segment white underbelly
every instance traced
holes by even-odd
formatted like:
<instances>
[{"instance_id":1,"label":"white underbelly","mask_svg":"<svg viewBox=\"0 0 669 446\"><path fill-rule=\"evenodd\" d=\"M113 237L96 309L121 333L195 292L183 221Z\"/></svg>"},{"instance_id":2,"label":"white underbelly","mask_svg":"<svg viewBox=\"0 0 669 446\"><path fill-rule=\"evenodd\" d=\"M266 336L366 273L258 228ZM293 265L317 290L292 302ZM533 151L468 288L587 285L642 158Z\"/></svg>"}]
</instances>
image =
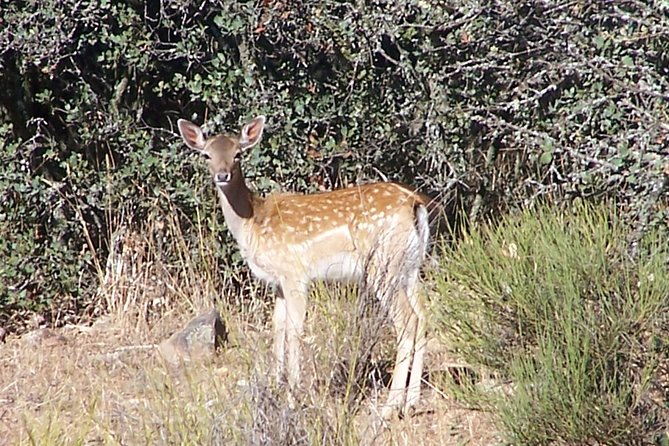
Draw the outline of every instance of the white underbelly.
<instances>
[{"instance_id":1,"label":"white underbelly","mask_svg":"<svg viewBox=\"0 0 669 446\"><path fill-rule=\"evenodd\" d=\"M340 281L345 282L358 282L363 278L364 266L357 256L352 253L336 253L338 254L324 256L309 267L309 276L310 280Z\"/></svg>"}]
</instances>

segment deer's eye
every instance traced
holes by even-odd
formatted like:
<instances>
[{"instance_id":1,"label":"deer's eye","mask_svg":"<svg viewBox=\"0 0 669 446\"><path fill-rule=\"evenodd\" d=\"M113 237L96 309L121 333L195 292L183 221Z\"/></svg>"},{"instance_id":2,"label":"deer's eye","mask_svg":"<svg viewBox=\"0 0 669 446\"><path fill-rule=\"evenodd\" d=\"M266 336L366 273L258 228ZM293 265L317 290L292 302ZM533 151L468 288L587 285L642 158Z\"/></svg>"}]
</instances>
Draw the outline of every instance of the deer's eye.
<instances>
[{"instance_id":1,"label":"deer's eye","mask_svg":"<svg viewBox=\"0 0 669 446\"><path fill-rule=\"evenodd\" d=\"M241 159L241 155L242 155L241 151L240 151L235 154L234 159L235 162L239 162Z\"/></svg>"},{"instance_id":2,"label":"deer's eye","mask_svg":"<svg viewBox=\"0 0 669 446\"><path fill-rule=\"evenodd\" d=\"M202 151L203 152L199 152L202 157L206 160L211 160L211 156L206 152Z\"/></svg>"}]
</instances>

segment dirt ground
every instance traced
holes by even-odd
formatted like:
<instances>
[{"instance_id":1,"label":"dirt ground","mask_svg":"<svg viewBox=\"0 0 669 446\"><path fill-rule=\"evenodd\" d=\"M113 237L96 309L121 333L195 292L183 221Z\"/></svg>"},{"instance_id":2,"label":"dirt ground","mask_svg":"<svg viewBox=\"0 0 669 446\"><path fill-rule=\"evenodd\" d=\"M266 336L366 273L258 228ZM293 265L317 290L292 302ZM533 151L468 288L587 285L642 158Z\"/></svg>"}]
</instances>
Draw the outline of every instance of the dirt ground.
<instances>
[{"instance_id":1,"label":"dirt ground","mask_svg":"<svg viewBox=\"0 0 669 446\"><path fill-rule=\"evenodd\" d=\"M0 444L55 444L198 444L192 433L200 431L206 439L212 423L207 410L214 407L226 414L225 421L245 419L238 395L257 359L264 351L248 352L243 346L268 344L267 334L262 327L246 327L233 337L232 344L212 360L190 366L186 379L177 377L156 353L155 345L184 323L184 317L166 317L152 329L104 320L90 326L70 326L55 330L33 332L19 337L10 335L0 347ZM420 407L412 417L395 420L376 434L374 444L423 445L491 445L500 444L488 414L460 406L428 383ZM437 370L443 359L441 352L429 351L427 361L428 369ZM230 443L244 444L247 440L234 436Z\"/></svg>"}]
</instances>

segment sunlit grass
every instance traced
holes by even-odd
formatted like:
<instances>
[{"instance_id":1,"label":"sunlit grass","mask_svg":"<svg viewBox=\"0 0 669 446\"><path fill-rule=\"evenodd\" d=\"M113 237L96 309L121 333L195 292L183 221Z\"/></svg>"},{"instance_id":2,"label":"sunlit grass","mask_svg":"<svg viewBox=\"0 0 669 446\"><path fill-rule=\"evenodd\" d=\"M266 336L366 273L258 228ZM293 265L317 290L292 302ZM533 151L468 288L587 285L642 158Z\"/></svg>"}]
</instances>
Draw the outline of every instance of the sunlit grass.
<instances>
[{"instance_id":1,"label":"sunlit grass","mask_svg":"<svg viewBox=\"0 0 669 446\"><path fill-rule=\"evenodd\" d=\"M664 233L648 232L635 258L628 251L629 229L608 208L577 205L563 211L541 206L505 218L495 227L478 228L465 235L458 245L444 248L442 275L437 277L438 296L434 298L433 306L440 333L454 352L480 374L493 377L494 386L471 386L459 389L464 400L495 413L512 442L520 444L633 444L666 438L667 396L662 397L662 370L658 365L669 360L668 336L669 320L669 250Z\"/></svg>"},{"instance_id":2,"label":"sunlit grass","mask_svg":"<svg viewBox=\"0 0 669 446\"><path fill-rule=\"evenodd\" d=\"M99 299L103 315L91 326L68 326L58 330L68 341L61 345L28 345L24 339L14 338L0 348L0 399L5 409L0 420L0 435L7 444L28 445L137 444L168 445L303 444L307 445L413 444L453 445L488 435L470 427L487 423L485 416L450 407L449 401L426 386L424 397L425 415L396 420L384 426L378 418L378 408L386 397L386 380L393 367L395 335L376 307L362 304L355 287L315 286L311 293L307 325L303 345L303 381L300 389L293 392L276 383L271 335L272 290L252 280L243 296L233 287L220 286L238 279L239 270L220 265L216 259L214 236L202 229L202 238L190 245L180 233L177 220L165 219L157 228L151 227L139 234L126 231L119 242L121 249L111 256ZM229 333L227 344L217 356L207 361L189 363L177 368L167 365L158 355L155 346L197 314L214 306L218 309ZM176 263L164 263L166 249L180 260Z\"/></svg>"}]
</instances>

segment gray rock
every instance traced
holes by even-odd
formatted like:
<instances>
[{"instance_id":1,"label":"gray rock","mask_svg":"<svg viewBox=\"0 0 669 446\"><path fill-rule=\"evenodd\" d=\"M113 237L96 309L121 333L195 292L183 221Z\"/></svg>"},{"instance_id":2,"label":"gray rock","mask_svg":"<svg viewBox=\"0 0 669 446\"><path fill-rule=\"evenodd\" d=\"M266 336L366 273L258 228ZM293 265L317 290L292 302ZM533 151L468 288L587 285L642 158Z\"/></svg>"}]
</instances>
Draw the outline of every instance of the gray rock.
<instances>
[{"instance_id":1,"label":"gray rock","mask_svg":"<svg viewBox=\"0 0 669 446\"><path fill-rule=\"evenodd\" d=\"M198 361L212 358L216 352L227 340L227 332L219 313L214 309L211 310L194 318L181 330L175 333L169 338L161 343L158 348L160 354L166 361L172 365L178 365L183 362L192 361Z\"/></svg>"},{"instance_id":2,"label":"gray rock","mask_svg":"<svg viewBox=\"0 0 669 446\"><path fill-rule=\"evenodd\" d=\"M48 328L40 328L27 333L22 336L22 340L28 344L54 347L67 344L68 340L66 337Z\"/></svg>"}]
</instances>

